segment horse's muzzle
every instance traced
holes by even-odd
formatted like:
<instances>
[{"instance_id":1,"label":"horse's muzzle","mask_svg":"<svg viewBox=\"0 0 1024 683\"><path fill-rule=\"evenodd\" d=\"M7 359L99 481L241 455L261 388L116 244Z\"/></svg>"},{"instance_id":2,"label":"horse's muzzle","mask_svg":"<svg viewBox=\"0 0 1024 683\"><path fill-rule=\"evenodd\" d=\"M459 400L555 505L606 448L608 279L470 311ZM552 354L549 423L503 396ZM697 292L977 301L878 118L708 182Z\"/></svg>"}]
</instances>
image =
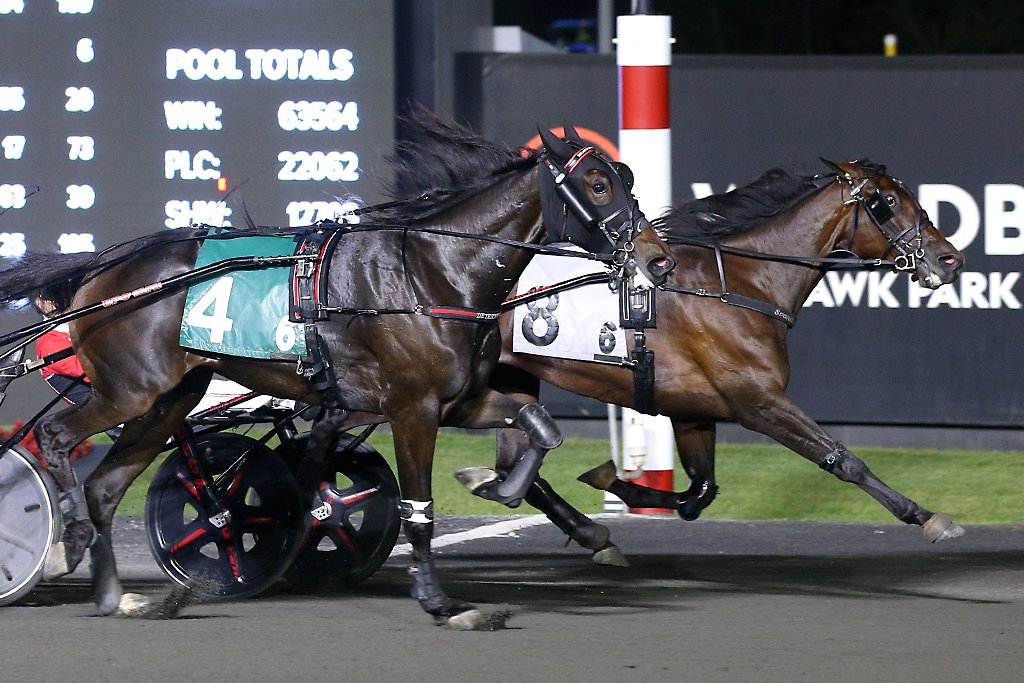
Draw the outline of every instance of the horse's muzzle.
<instances>
[{"instance_id":1,"label":"horse's muzzle","mask_svg":"<svg viewBox=\"0 0 1024 683\"><path fill-rule=\"evenodd\" d=\"M648 276L655 286L659 286L665 283L670 273L676 266L676 261L672 256L666 255L658 255L648 260L645 265Z\"/></svg>"},{"instance_id":2,"label":"horse's muzzle","mask_svg":"<svg viewBox=\"0 0 1024 683\"><path fill-rule=\"evenodd\" d=\"M923 288L936 289L945 284L949 284L957 280L965 262L965 256L960 251L952 251L934 257L927 255L921 259L913 277Z\"/></svg>"}]
</instances>

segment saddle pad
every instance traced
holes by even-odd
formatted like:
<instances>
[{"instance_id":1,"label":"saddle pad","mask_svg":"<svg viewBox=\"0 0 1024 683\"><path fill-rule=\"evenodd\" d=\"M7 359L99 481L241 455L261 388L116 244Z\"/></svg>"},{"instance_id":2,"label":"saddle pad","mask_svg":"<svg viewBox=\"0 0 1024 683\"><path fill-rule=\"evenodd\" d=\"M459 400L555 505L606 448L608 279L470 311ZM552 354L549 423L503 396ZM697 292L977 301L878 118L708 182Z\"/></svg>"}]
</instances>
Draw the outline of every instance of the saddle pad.
<instances>
[{"instance_id":1,"label":"saddle pad","mask_svg":"<svg viewBox=\"0 0 1024 683\"><path fill-rule=\"evenodd\" d=\"M193 285L189 288L182 316L179 341L183 347L229 355L263 359L293 360L307 351L301 324L288 322L290 264L268 268L230 271ZM196 268L234 257L293 255L296 243L289 237L260 236L205 240L197 257Z\"/></svg>"},{"instance_id":2,"label":"saddle pad","mask_svg":"<svg viewBox=\"0 0 1024 683\"><path fill-rule=\"evenodd\" d=\"M606 363L621 364L628 359L625 334L619 327L618 294L609 290L606 284L600 283L555 294L514 308L513 351L550 357ZM518 294L553 285L579 276L607 270L602 264L583 259L559 256L537 255L531 261L519 281L517 289Z\"/></svg>"}]
</instances>

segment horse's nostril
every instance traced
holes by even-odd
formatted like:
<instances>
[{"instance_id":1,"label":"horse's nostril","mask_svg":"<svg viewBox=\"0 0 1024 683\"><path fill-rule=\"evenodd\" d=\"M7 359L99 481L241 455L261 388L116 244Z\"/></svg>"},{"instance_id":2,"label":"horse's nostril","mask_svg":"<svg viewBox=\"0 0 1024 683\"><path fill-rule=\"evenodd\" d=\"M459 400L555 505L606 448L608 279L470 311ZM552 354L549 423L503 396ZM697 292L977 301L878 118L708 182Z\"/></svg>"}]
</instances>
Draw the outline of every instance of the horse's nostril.
<instances>
[{"instance_id":1,"label":"horse's nostril","mask_svg":"<svg viewBox=\"0 0 1024 683\"><path fill-rule=\"evenodd\" d=\"M650 271L659 275L668 273L675 267L675 260L667 256L660 256L654 258L649 261L648 266Z\"/></svg>"},{"instance_id":2,"label":"horse's nostril","mask_svg":"<svg viewBox=\"0 0 1024 683\"><path fill-rule=\"evenodd\" d=\"M940 258L940 261L944 264L948 266L952 266L958 268L962 266L964 261L963 257L958 255L950 254Z\"/></svg>"}]
</instances>

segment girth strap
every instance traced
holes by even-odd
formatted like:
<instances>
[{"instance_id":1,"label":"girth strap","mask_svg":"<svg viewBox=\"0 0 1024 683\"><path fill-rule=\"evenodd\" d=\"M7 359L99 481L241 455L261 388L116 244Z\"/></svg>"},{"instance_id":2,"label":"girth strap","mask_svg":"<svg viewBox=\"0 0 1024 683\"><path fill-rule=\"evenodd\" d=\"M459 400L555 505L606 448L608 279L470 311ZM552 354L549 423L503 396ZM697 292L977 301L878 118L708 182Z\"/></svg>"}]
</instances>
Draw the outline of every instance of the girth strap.
<instances>
[{"instance_id":1,"label":"girth strap","mask_svg":"<svg viewBox=\"0 0 1024 683\"><path fill-rule=\"evenodd\" d=\"M328 319L322 307L326 302L328 267L330 259L342 233L340 229L318 230L318 231L296 237L295 255L316 256L315 260L307 260L299 261L293 266L290 281L290 295L289 318L290 322L312 322Z\"/></svg>"},{"instance_id":2,"label":"girth strap","mask_svg":"<svg viewBox=\"0 0 1024 683\"><path fill-rule=\"evenodd\" d=\"M316 259L299 261L291 268L289 321L302 323L307 353L299 358L296 372L306 378L317 395L321 405L326 408L343 408L328 350L318 331L316 322L328 319L322 302L326 297L329 262L341 230L321 230L297 237L296 255L316 255Z\"/></svg>"},{"instance_id":3,"label":"girth strap","mask_svg":"<svg viewBox=\"0 0 1024 683\"><path fill-rule=\"evenodd\" d=\"M328 408L342 408L340 393L337 388L336 377L332 367L329 352L318 332L315 321L303 324L307 353L299 357L296 372L306 378L317 395L321 406Z\"/></svg>"}]
</instances>

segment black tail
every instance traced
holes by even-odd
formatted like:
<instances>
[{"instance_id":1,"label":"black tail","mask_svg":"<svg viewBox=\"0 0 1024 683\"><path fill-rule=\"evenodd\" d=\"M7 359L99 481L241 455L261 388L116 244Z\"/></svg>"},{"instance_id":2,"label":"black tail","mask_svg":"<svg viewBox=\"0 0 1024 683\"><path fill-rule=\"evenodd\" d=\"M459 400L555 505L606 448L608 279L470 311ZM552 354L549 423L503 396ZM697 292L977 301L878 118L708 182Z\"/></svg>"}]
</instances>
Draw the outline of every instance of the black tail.
<instances>
[{"instance_id":1,"label":"black tail","mask_svg":"<svg viewBox=\"0 0 1024 683\"><path fill-rule=\"evenodd\" d=\"M54 302L59 312L66 310L96 257L95 253L59 254L50 254L29 252L18 258L6 259L0 268L0 304L10 304L41 295Z\"/></svg>"}]
</instances>

